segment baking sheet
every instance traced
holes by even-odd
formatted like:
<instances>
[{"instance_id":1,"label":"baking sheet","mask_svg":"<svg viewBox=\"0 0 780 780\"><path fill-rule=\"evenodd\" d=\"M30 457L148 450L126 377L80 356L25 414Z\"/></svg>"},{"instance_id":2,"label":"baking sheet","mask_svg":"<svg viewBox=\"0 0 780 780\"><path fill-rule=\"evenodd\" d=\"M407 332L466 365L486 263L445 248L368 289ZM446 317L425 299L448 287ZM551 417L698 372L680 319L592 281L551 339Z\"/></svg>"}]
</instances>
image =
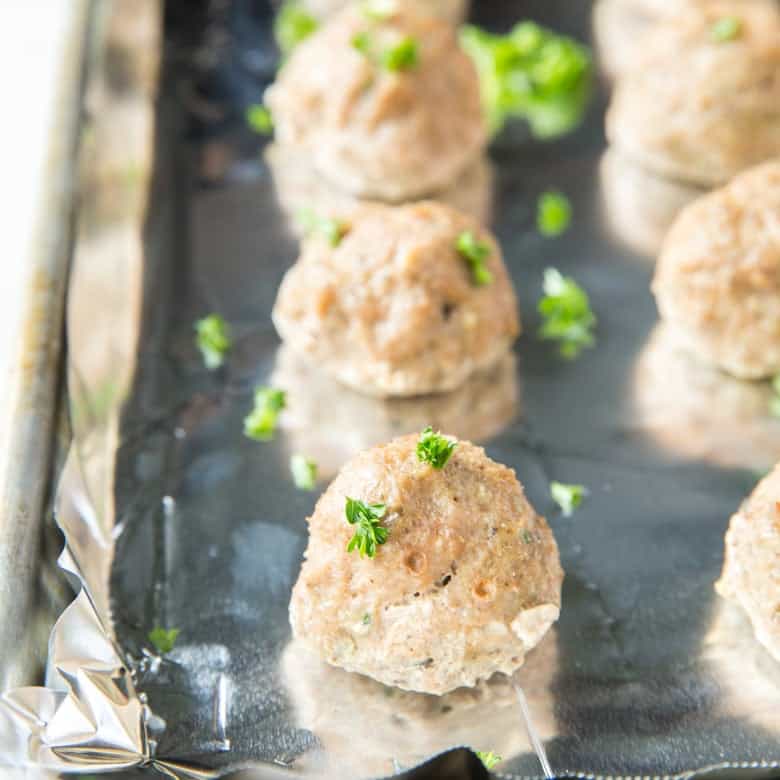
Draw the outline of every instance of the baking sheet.
<instances>
[{"instance_id":1,"label":"baking sheet","mask_svg":"<svg viewBox=\"0 0 780 780\"><path fill-rule=\"evenodd\" d=\"M606 94L603 84L581 128L557 142L534 142L516 127L492 146L487 181L493 223L518 292L525 331L511 360L489 381L467 387L459 396L391 404L360 398L299 366L280 346L268 317L280 279L296 256L296 239L278 197L285 185L263 160L261 143L242 123L242 107L257 98L274 65L268 45L268 9L262 4L212 5L209 15L187 14L174 1L168 5L169 34L157 115L156 161L145 235L137 353L116 355L118 376L136 360L138 369L117 430L116 469L102 484L116 510L107 607L111 631L150 712L140 734L139 764L154 756L164 762L219 770L257 764L290 768L298 775L379 776L393 773L458 743L503 754L502 774L537 777L541 769L527 737L514 686L505 679L440 698L403 693L319 664L291 645L286 609L306 540L305 520L317 496L295 490L287 470L292 451L316 456L329 477L353 451L430 422L484 443L490 456L514 467L536 509L548 516L560 546L565 578L561 621L516 674L556 774L672 775L724 764L742 765L745 772L780 765L780 670L753 639L743 615L714 596L728 518L763 470L780 457L780 442L751 386L722 387L718 376L672 383L680 376L700 377L700 370L663 344L649 287L653 259L634 250L609 210L614 167L606 164L602 125ZM549 265L575 277L589 293L599 321L597 347L568 363L535 337L542 273ZM590 35L589 3L501 1L476 7L477 21L501 30L520 18L533 18L584 39ZM272 382L289 390L291 403L275 441L259 445L241 435L254 385ZM214 310L232 323L236 344L223 371L206 372L193 343L192 322ZM542 239L533 228L536 197L549 188L565 191L575 210L571 230L556 240ZM550 479L586 484L591 494L572 519L562 519L549 498ZM181 629L175 649L161 661L149 655L147 634L156 624ZM703 404L716 408L723 437L710 437ZM116 308L116 299L92 298L98 320ZM99 386L86 369L81 379L94 407ZM642 219L641 187L634 218Z\"/></svg>"}]
</instances>

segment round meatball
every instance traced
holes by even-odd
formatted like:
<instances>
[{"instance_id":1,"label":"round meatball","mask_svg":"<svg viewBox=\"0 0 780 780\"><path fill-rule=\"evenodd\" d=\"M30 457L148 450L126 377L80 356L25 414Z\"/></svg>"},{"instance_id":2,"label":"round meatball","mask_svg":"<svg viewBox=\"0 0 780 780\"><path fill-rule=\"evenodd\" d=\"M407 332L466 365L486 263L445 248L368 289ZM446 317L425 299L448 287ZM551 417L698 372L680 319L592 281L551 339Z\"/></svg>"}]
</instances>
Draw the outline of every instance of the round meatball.
<instances>
[{"instance_id":1,"label":"round meatball","mask_svg":"<svg viewBox=\"0 0 780 780\"><path fill-rule=\"evenodd\" d=\"M670 19L668 24L662 24L642 41L644 49L634 65L618 80L607 118L607 134L611 142L638 161L661 174L704 185L722 184L744 169L780 154L780 13L774 3L738 2L702 4ZM740 28L734 39L717 41L712 27L725 16L738 16Z\"/></svg>"},{"instance_id":2,"label":"round meatball","mask_svg":"<svg viewBox=\"0 0 780 780\"><path fill-rule=\"evenodd\" d=\"M721 372L710 365L699 361L679 343L674 328L661 323L652 333L638 360L632 381L635 412L634 418L640 429L664 449L680 457L706 461L730 468L766 469L780 459L780 419L772 416L770 409L773 393L770 383L743 382Z\"/></svg>"},{"instance_id":3,"label":"round meatball","mask_svg":"<svg viewBox=\"0 0 780 780\"><path fill-rule=\"evenodd\" d=\"M453 25L459 24L466 16L468 9L468 0L416 0L421 10L444 20ZM317 18L324 19L343 9L347 5L356 0L301 0L301 7ZM395 5L395 0L374 0L376 7L380 9L391 8Z\"/></svg>"},{"instance_id":4,"label":"round meatball","mask_svg":"<svg viewBox=\"0 0 780 780\"><path fill-rule=\"evenodd\" d=\"M292 232L300 237L303 233L298 217L302 211L309 209L321 214L347 214L362 203L370 202L339 188L320 174L313 166L310 157L299 146L274 143L266 147L265 158L272 176L277 200L285 214ZM490 221L492 208L493 171L491 163L485 155L480 155L442 191L435 193L434 200L451 206L473 217L481 223L486 224Z\"/></svg>"},{"instance_id":5,"label":"round meatball","mask_svg":"<svg viewBox=\"0 0 780 780\"><path fill-rule=\"evenodd\" d=\"M504 355L519 332L516 298L499 249L492 236L463 214L436 202L424 202L403 207L365 206L358 208L343 228L346 232L337 245L317 233L303 243L302 255L283 280L273 312L274 323L282 339L298 352L319 364L337 380L365 394L382 397L418 395L448 391L460 386L473 372L493 366ZM455 246L462 235L469 234L483 251L483 264L491 277L477 279L469 263Z\"/></svg>"},{"instance_id":6,"label":"round meatball","mask_svg":"<svg viewBox=\"0 0 780 780\"><path fill-rule=\"evenodd\" d=\"M283 143L296 143L306 148L316 169L337 186L358 196L398 202L443 190L478 157L487 140L476 70L468 56L461 50L451 27L432 17L419 15L411 3L398 3L398 10L380 21L366 16L358 7L348 7L296 48L265 97L274 118L276 137ZM388 56L405 46L406 57L398 58L395 67L387 67Z\"/></svg>"},{"instance_id":7,"label":"round meatball","mask_svg":"<svg viewBox=\"0 0 780 780\"><path fill-rule=\"evenodd\" d=\"M780 463L762 480L742 507L732 516L725 541L725 561L722 577L716 585L717 591L723 596L740 604L751 620L757 638L779 662L780 660L780 558Z\"/></svg>"},{"instance_id":8,"label":"round meatball","mask_svg":"<svg viewBox=\"0 0 780 780\"><path fill-rule=\"evenodd\" d=\"M723 189L704 196L685 208L673 225L664 243L653 282L653 289L662 318L675 327L682 338L699 357L740 378L759 379L780 373L780 160L763 165L740 176Z\"/></svg>"},{"instance_id":9,"label":"round meatball","mask_svg":"<svg viewBox=\"0 0 780 780\"><path fill-rule=\"evenodd\" d=\"M417 435L410 435L362 453L347 464L318 502L309 523L310 536L300 577L293 591L290 612L294 635L329 663L403 689L439 694L486 679L496 672L513 673L558 617L563 574L555 540L545 520L534 512L512 470L489 459L482 449L461 440L443 469L436 469L416 457ZM354 529L345 518L346 497L387 507L381 522L389 535L371 559L346 550Z\"/></svg>"},{"instance_id":10,"label":"round meatball","mask_svg":"<svg viewBox=\"0 0 780 780\"><path fill-rule=\"evenodd\" d=\"M286 391L287 403L279 419L280 427L284 429L292 452L304 453L316 461L320 478L331 479L347 460L366 448L385 442L399 435L421 430L426 426L449 431L459 438L484 442L504 429L518 413L519 395L515 355L510 351L494 366L485 371L476 373L455 390L445 394L418 398L378 399L352 392L302 359L288 347L284 346L278 352L270 384Z\"/></svg>"}]
</instances>

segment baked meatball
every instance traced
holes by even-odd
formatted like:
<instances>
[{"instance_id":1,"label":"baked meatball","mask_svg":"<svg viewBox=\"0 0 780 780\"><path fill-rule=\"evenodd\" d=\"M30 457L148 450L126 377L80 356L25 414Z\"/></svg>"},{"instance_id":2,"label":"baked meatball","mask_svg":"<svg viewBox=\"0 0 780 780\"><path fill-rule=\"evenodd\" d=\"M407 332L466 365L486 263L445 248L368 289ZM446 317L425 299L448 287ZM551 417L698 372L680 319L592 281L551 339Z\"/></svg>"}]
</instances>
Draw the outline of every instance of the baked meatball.
<instances>
[{"instance_id":1,"label":"baked meatball","mask_svg":"<svg viewBox=\"0 0 780 780\"><path fill-rule=\"evenodd\" d=\"M721 596L739 603L750 618L757 638L779 662L780 660L780 463L762 480L742 507L732 516L725 542L725 561L722 577L715 586Z\"/></svg>"},{"instance_id":2,"label":"baked meatball","mask_svg":"<svg viewBox=\"0 0 780 780\"><path fill-rule=\"evenodd\" d=\"M556 543L546 522L529 504L513 470L490 460L482 449L462 440L442 469L419 461L416 451L419 437L415 433L367 451L350 460L320 499L309 522L310 537L302 570L291 597L290 614L294 635L329 663L401 688L440 695L500 672L511 674L556 620L559 614L562 573ZM347 497L387 507L381 521L388 534L372 559L347 550L355 527L344 518Z\"/></svg>"},{"instance_id":3,"label":"baked meatball","mask_svg":"<svg viewBox=\"0 0 780 780\"><path fill-rule=\"evenodd\" d=\"M650 436L657 445L679 457L701 460L731 468L766 469L780 459L780 420L770 413L773 391L769 382L742 382L697 359L680 343L674 328L663 323L656 327L638 359L632 381L635 413L632 417L643 434Z\"/></svg>"},{"instance_id":4,"label":"baked meatball","mask_svg":"<svg viewBox=\"0 0 780 780\"><path fill-rule=\"evenodd\" d=\"M302 255L283 280L273 312L274 323L283 340L340 381L365 394L382 397L419 395L454 390L476 371L488 369L504 355L519 332L516 298L496 241L472 219L440 203L424 202L403 207L365 206L358 208L342 229L346 232L335 247L333 241L317 234L303 242ZM481 268L488 274L475 276L475 270L455 246L463 236L470 237L483 256Z\"/></svg>"},{"instance_id":5,"label":"baked meatball","mask_svg":"<svg viewBox=\"0 0 780 780\"><path fill-rule=\"evenodd\" d=\"M420 10L442 19L453 25L459 24L464 18L468 10L468 0L417 0ZM341 10L351 2L356 3L360 0L301 0L301 7L319 19L324 19ZM374 0L376 7L382 9L391 7L395 4L395 0Z\"/></svg>"},{"instance_id":6,"label":"baked meatball","mask_svg":"<svg viewBox=\"0 0 780 780\"><path fill-rule=\"evenodd\" d=\"M608 139L631 157L664 175L707 186L724 183L740 171L780 154L780 12L774 3L737 1L700 4L672 18L641 41L643 50L636 62L618 81L607 116ZM739 19L738 33L732 39L718 41L713 33L714 25L728 15Z\"/></svg>"},{"instance_id":7,"label":"baked meatball","mask_svg":"<svg viewBox=\"0 0 780 780\"><path fill-rule=\"evenodd\" d=\"M438 430L446 430L459 438L483 442L498 434L519 412L519 395L515 355L510 351L488 370L476 373L450 393L416 398L378 399L353 392L304 360L288 347L283 345L278 352L270 384L286 391L287 403L279 418L279 425L284 430L292 452L304 453L316 461L320 478L331 479L346 461L361 451L401 435L420 430L429 425Z\"/></svg>"},{"instance_id":8,"label":"baked meatball","mask_svg":"<svg viewBox=\"0 0 780 780\"><path fill-rule=\"evenodd\" d=\"M759 379L780 373L780 163L778 159L747 172L722 189L701 197L682 211L664 242L653 282L653 290L662 318L675 327L682 338L699 357L740 378Z\"/></svg>"},{"instance_id":9,"label":"baked meatball","mask_svg":"<svg viewBox=\"0 0 780 780\"><path fill-rule=\"evenodd\" d=\"M398 202L441 191L473 162L486 144L487 132L482 112L477 73L469 57L460 48L452 28L436 18L420 15L412 2L398 3L398 10L382 20L371 19L357 7L349 6L296 48L265 97L273 116L278 141L302 145L311 156L314 167L337 186L358 196Z\"/></svg>"}]
</instances>

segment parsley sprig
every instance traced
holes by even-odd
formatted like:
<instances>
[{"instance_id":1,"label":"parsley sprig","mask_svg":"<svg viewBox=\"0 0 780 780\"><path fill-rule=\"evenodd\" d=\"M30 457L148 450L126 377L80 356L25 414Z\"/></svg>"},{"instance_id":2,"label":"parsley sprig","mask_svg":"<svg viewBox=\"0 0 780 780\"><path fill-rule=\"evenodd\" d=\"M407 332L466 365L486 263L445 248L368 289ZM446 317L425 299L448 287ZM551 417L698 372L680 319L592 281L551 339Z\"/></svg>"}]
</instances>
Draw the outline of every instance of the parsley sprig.
<instances>
[{"instance_id":1,"label":"parsley sprig","mask_svg":"<svg viewBox=\"0 0 780 780\"><path fill-rule=\"evenodd\" d=\"M159 654L166 654L172 651L180 631L179 629L167 629L160 627L156 627L148 633L148 638Z\"/></svg>"},{"instance_id":2,"label":"parsley sprig","mask_svg":"<svg viewBox=\"0 0 780 780\"><path fill-rule=\"evenodd\" d=\"M543 319L539 334L542 339L558 341L561 356L568 359L577 357L583 348L592 347L595 342L593 331L597 321L591 309L587 293L570 277L564 277L558 270L550 268L545 271L543 285L544 295L539 302L538 309Z\"/></svg>"},{"instance_id":3,"label":"parsley sprig","mask_svg":"<svg viewBox=\"0 0 780 780\"><path fill-rule=\"evenodd\" d=\"M375 558L377 546L386 543L388 536L388 530L379 523L386 513L386 505L380 503L376 504L366 504L360 500L347 497L345 508L346 519L349 524L357 526L354 534L347 546L347 553L357 549L362 557Z\"/></svg>"},{"instance_id":4,"label":"parsley sprig","mask_svg":"<svg viewBox=\"0 0 780 780\"><path fill-rule=\"evenodd\" d=\"M722 43L731 41L740 37L742 30L742 21L739 17L731 16L724 16L715 21L710 30L710 34L713 41L717 43Z\"/></svg>"},{"instance_id":5,"label":"parsley sprig","mask_svg":"<svg viewBox=\"0 0 780 780\"><path fill-rule=\"evenodd\" d=\"M244 421L244 432L247 437L259 441L269 441L273 438L279 413L286 406L286 395L284 391L264 386L256 388L254 398L254 407Z\"/></svg>"},{"instance_id":6,"label":"parsley sprig","mask_svg":"<svg viewBox=\"0 0 780 780\"><path fill-rule=\"evenodd\" d=\"M332 247L337 247L349 230L349 226L347 222L336 218L325 217L318 214L310 209L303 209L298 212L297 216L298 222L307 236L319 235L325 238Z\"/></svg>"},{"instance_id":7,"label":"parsley sprig","mask_svg":"<svg viewBox=\"0 0 780 780\"><path fill-rule=\"evenodd\" d=\"M419 461L430 464L434 469L441 469L445 466L455 449L458 443L456 439L444 436L439 432L434 432L431 426L427 426L421 433L416 449L416 453Z\"/></svg>"},{"instance_id":8,"label":"parsley sprig","mask_svg":"<svg viewBox=\"0 0 780 780\"><path fill-rule=\"evenodd\" d=\"M547 237L555 237L566 231L571 218L571 206L567 197L560 192L548 191L540 196L537 205L537 226L540 233Z\"/></svg>"},{"instance_id":9,"label":"parsley sprig","mask_svg":"<svg viewBox=\"0 0 780 780\"><path fill-rule=\"evenodd\" d=\"M351 39L351 46L372 62L391 72L399 72L415 68L419 62L419 47L416 39L410 36L406 36L390 47L380 52L375 51L374 41L368 31L359 31Z\"/></svg>"},{"instance_id":10,"label":"parsley sprig","mask_svg":"<svg viewBox=\"0 0 780 780\"><path fill-rule=\"evenodd\" d=\"M231 328L219 314L211 314L195 322L196 341L198 348L202 354L205 365L208 370L215 370L223 364L224 358L231 346Z\"/></svg>"},{"instance_id":11,"label":"parsley sprig","mask_svg":"<svg viewBox=\"0 0 780 780\"><path fill-rule=\"evenodd\" d=\"M477 756L488 770L492 769L503 760L501 756L491 751L476 751Z\"/></svg>"},{"instance_id":12,"label":"parsley sprig","mask_svg":"<svg viewBox=\"0 0 780 780\"><path fill-rule=\"evenodd\" d=\"M302 8L298 0L286 0L281 7L274 20L273 27L274 37L283 57L287 57L295 47L315 32L319 26L317 19Z\"/></svg>"},{"instance_id":13,"label":"parsley sprig","mask_svg":"<svg viewBox=\"0 0 780 780\"><path fill-rule=\"evenodd\" d=\"M468 265L471 271L473 283L477 286L482 286L490 284L494 277L486 265L486 261L491 252L489 244L477 239L471 231L465 231L460 233L456 241L455 248Z\"/></svg>"},{"instance_id":14,"label":"parsley sprig","mask_svg":"<svg viewBox=\"0 0 780 780\"><path fill-rule=\"evenodd\" d=\"M300 454L293 454L290 459L290 467L294 483L298 489L310 491L314 489L316 485L317 473L317 466L316 462Z\"/></svg>"},{"instance_id":15,"label":"parsley sprig","mask_svg":"<svg viewBox=\"0 0 780 780\"><path fill-rule=\"evenodd\" d=\"M561 509L564 517L570 517L576 508L580 506L588 491L585 486L577 484L568 484L555 481L551 481L550 486L551 496Z\"/></svg>"}]
</instances>

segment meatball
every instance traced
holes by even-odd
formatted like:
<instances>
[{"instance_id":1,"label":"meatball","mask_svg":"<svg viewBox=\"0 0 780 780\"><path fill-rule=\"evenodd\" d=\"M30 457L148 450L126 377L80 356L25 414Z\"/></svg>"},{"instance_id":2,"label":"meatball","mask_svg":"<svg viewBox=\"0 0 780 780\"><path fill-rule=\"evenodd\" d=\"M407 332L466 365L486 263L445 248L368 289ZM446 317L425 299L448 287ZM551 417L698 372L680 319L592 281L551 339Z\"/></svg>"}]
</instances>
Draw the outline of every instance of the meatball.
<instances>
[{"instance_id":1,"label":"meatball","mask_svg":"<svg viewBox=\"0 0 780 780\"><path fill-rule=\"evenodd\" d=\"M773 393L770 383L743 382L725 374L710 365L700 362L679 343L674 328L663 323L656 327L638 359L632 382L635 418L640 429L664 449L680 457L706 461L730 468L766 469L780 459L780 420L772 415L770 409Z\"/></svg>"},{"instance_id":2,"label":"meatball","mask_svg":"<svg viewBox=\"0 0 780 780\"><path fill-rule=\"evenodd\" d=\"M421 10L444 20L454 25L460 23L464 18L468 10L468 0L417 0ZM324 19L341 10L353 0L301 0L301 7L319 19ZM390 8L395 4L395 0L375 0L375 4L378 9Z\"/></svg>"},{"instance_id":3,"label":"meatball","mask_svg":"<svg viewBox=\"0 0 780 780\"><path fill-rule=\"evenodd\" d=\"M641 42L643 50L634 65L618 80L607 118L607 133L609 140L639 162L661 174L708 186L724 183L744 169L780 154L780 13L774 3L740 2L704 3L661 24ZM739 26L735 38L718 41L712 31L715 24L726 16L737 16Z\"/></svg>"},{"instance_id":4,"label":"meatball","mask_svg":"<svg viewBox=\"0 0 780 780\"><path fill-rule=\"evenodd\" d=\"M757 638L779 662L780 660L780 570L777 565L780 560L780 463L762 480L742 507L732 516L725 541L725 562L722 576L715 588L722 596L740 604L751 620Z\"/></svg>"},{"instance_id":5,"label":"meatball","mask_svg":"<svg viewBox=\"0 0 780 780\"><path fill-rule=\"evenodd\" d=\"M296 48L265 97L273 115L278 141L302 145L312 157L313 166L336 186L361 197L400 202L443 190L475 160L486 144L487 130L482 112L478 79L474 64L460 48L452 28L433 17L419 15L412 3L399 3L397 11L380 20L370 18L357 7L348 7Z\"/></svg>"},{"instance_id":6,"label":"meatball","mask_svg":"<svg viewBox=\"0 0 780 780\"><path fill-rule=\"evenodd\" d=\"M280 427L285 430L292 452L303 453L317 461L319 477L331 479L348 459L364 449L387 441L399 435L421 430L427 425L447 430L457 437L484 442L504 429L518 413L519 397L515 355L510 351L494 366L483 372L477 372L455 390L445 394L418 398L378 399L352 392L302 359L288 347L283 346L278 352L270 384L286 391L287 404L279 419Z\"/></svg>"},{"instance_id":7,"label":"meatball","mask_svg":"<svg viewBox=\"0 0 780 780\"><path fill-rule=\"evenodd\" d=\"M403 206L360 206L343 228L345 234L338 243L316 234L304 242L301 256L283 280L272 315L279 334L294 350L316 362L341 382L365 394L382 397L418 395L448 391L460 386L474 372L487 369L501 359L520 331L515 294L496 241L470 218L435 201ZM478 275L455 245L464 237L470 238L485 263Z\"/></svg>"},{"instance_id":8,"label":"meatball","mask_svg":"<svg viewBox=\"0 0 780 780\"><path fill-rule=\"evenodd\" d=\"M416 452L418 435L409 435L364 452L349 462L321 497L309 522L310 537L302 570L292 595L290 615L294 635L329 663L404 689L441 695L460 686L472 686L496 672L513 673L558 617L563 574L555 540L545 520L534 512L512 470L489 459L482 449L462 440L442 470L419 461ZM354 529L345 518L346 497L387 506L381 522L389 535L371 559L346 550Z\"/></svg>"},{"instance_id":9,"label":"meatball","mask_svg":"<svg viewBox=\"0 0 780 780\"><path fill-rule=\"evenodd\" d=\"M740 378L759 379L780 373L780 163L779 159L745 173L720 190L701 197L683 210L665 239L653 282L653 289L662 318L675 327L681 336L699 357Z\"/></svg>"}]
</instances>

